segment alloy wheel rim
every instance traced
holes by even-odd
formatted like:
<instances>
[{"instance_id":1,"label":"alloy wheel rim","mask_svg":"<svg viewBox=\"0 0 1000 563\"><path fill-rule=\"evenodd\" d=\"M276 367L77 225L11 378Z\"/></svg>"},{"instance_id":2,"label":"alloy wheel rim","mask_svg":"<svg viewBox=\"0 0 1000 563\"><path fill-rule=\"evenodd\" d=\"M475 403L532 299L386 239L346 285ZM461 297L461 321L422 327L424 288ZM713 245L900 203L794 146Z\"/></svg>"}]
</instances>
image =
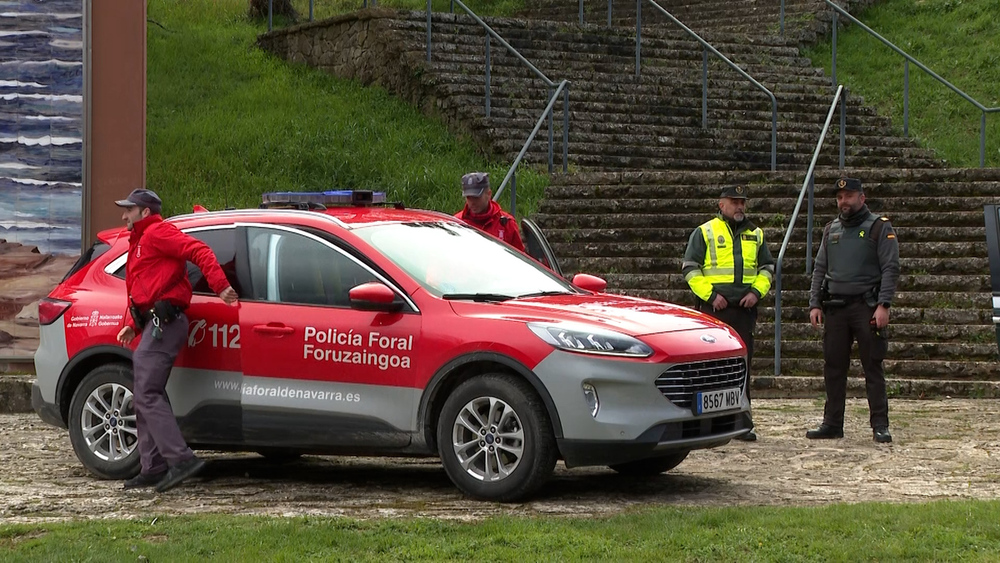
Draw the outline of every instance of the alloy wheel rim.
<instances>
[{"instance_id":1,"label":"alloy wheel rim","mask_svg":"<svg viewBox=\"0 0 1000 563\"><path fill-rule=\"evenodd\" d=\"M523 457L525 445L524 430L519 417L515 410L505 402L494 397L481 397L469 401L459 412L453 425L452 442L454 452L461 467L471 476L478 480L486 482L497 482L509 477L517 468Z\"/></svg>"},{"instance_id":2,"label":"alloy wheel rim","mask_svg":"<svg viewBox=\"0 0 1000 563\"><path fill-rule=\"evenodd\" d=\"M82 437L89 451L96 457L104 461L113 462L122 461L134 452L137 444L136 418L133 407L133 394L127 387L116 383L106 383L95 388L90 394L84 404L80 422Z\"/></svg>"}]
</instances>

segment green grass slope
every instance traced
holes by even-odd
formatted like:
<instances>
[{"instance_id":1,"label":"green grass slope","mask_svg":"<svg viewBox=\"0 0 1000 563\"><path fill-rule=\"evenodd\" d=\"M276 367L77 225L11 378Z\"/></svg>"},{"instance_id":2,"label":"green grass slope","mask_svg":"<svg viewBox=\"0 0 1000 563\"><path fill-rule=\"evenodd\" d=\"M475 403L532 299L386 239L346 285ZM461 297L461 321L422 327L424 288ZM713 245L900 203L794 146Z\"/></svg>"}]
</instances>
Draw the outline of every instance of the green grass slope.
<instances>
[{"instance_id":1,"label":"green grass slope","mask_svg":"<svg viewBox=\"0 0 1000 563\"><path fill-rule=\"evenodd\" d=\"M858 19L986 107L1000 107L1000 0L885 0L855 15ZM909 134L920 138L923 145L932 148L951 166L979 166L980 123L983 112L911 63L910 68L910 117ZM903 128L903 93L904 59L856 25L838 31L837 60L838 81L876 107L882 115L890 116L898 130ZM1000 167L1000 112L986 115L986 166ZM827 41L806 51L815 65L831 70L831 42Z\"/></svg>"},{"instance_id":2,"label":"green grass slope","mask_svg":"<svg viewBox=\"0 0 1000 563\"><path fill-rule=\"evenodd\" d=\"M299 65L289 65L256 49L252 43L266 28L266 22L248 20L246 0L151 0L148 5L147 88L147 184L164 198L166 215L188 212L196 202L212 209L257 206L262 192L323 190L356 188L387 191L390 198L411 206L454 212L464 204L458 183L462 174L474 170L489 170L496 190L511 162L489 162L468 140L456 139L441 122L426 117L380 88L369 88ZM525 214L534 209L548 177L523 169L518 175L518 213ZM501 201L506 208L510 202L506 192Z\"/></svg>"}]
</instances>

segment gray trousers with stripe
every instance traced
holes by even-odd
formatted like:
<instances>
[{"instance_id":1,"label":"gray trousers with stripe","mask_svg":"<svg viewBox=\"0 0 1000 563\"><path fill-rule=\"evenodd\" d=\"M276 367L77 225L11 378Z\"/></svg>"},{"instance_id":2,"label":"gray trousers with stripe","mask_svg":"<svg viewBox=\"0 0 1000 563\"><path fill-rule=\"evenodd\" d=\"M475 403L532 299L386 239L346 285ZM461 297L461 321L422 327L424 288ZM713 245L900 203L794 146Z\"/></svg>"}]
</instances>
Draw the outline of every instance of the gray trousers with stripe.
<instances>
[{"instance_id":1,"label":"gray trousers with stripe","mask_svg":"<svg viewBox=\"0 0 1000 563\"><path fill-rule=\"evenodd\" d=\"M186 342L188 323L185 314L181 314L170 323L160 326L163 332L161 340L154 339L151 333L154 325L150 322L144 328L141 340L133 355L133 369L134 375L133 402L136 414L137 430L142 474L159 473L195 456L183 438L166 393L166 385L176 357Z\"/></svg>"}]
</instances>

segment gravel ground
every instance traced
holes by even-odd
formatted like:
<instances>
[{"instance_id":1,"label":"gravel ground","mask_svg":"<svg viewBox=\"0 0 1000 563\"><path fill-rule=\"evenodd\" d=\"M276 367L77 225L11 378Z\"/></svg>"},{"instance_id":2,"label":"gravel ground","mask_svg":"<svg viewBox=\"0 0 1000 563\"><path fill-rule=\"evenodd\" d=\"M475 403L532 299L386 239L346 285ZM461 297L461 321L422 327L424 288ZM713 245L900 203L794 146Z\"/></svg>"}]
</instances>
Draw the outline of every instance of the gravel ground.
<instances>
[{"instance_id":1,"label":"gravel ground","mask_svg":"<svg viewBox=\"0 0 1000 563\"><path fill-rule=\"evenodd\" d=\"M348 516L358 518L409 516L466 519L505 514L601 516L618 513L634 507L668 505L724 506L745 505L812 505L836 502L916 502L934 499L996 499L1000 495L1000 402L993 400L890 400L893 445L874 444L868 422L867 404L862 400L849 400L844 440L807 441L803 433L821 419L822 401L763 399L753 402L760 440L754 443L733 442L721 448L693 452L677 469L653 479L634 481L605 468L565 468L559 464L551 481L535 499L519 504L484 503L464 498L452 485L436 459L369 458L308 456L281 465L251 454L204 452L210 463L202 476L165 494L121 490L121 482L96 480L76 459L66 432L43 423L33 414L0 415L4 437L0 445L0 522L30 522L86 518L136 518L162 514L216 513Z\"/></svg>"}]
</instances>

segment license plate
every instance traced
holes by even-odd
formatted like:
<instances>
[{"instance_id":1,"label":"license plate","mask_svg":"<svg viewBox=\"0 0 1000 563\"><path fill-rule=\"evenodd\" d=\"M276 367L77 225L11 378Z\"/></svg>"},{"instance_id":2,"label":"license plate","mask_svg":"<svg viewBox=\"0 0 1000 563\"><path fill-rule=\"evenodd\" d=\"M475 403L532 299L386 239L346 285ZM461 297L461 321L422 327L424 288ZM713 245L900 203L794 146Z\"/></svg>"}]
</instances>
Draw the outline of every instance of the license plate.
<instances>
[{"instance_id":1,"label":"license plate","mask_svg":"<svg viewBox=\"0 0 1000 563\"><path fill-rule=\"evenodd\" d=\"M701 414L736 409L740 407L742 396L742 389L737 387L725 389L701 392L696 392L694 402L695 414Z\"/></svg>"}]
</instances>

